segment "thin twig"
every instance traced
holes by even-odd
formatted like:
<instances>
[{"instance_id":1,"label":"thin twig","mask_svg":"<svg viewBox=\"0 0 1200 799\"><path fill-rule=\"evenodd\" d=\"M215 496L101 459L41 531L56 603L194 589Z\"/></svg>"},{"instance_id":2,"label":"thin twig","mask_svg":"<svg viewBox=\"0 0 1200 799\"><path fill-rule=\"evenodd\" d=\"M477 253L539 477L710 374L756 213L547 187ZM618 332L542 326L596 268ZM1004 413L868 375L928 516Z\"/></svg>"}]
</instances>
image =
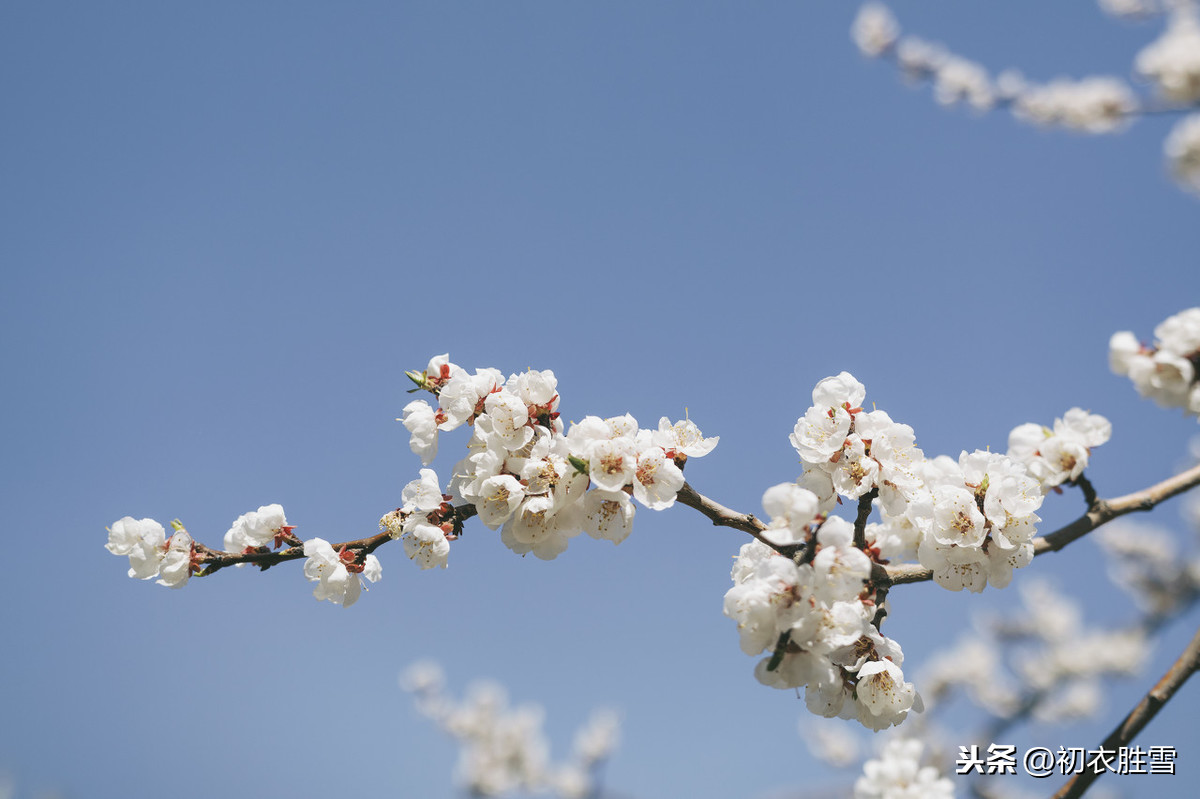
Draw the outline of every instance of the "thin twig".
<instances>
[{"instance_id":1,"label":"thin twig","mask_svg":"<svg viewBox=\"0 0 1200 799\"><path fill-rule=\"evenodd\" d=\"M1186 649L1171 667L1099 746L1103 749L1116 750L1129 744L1200 666L1200 631L1198 629ZM1051 799L1072 799L1083 795L1089 786L1105 772L1084 771L1071 778Z\"/></svg>"},{"instance_id":2,"label":"thin twig","mask_svg":"<svg viewBox=\"0 0 1200 799\"><path fill-rule=\"evenodd\" d=\"M1098 499L1096 490L1086 475L1081 474L1072 482L1081 489L1084 497L1086 506L1090 508L1095 505Z\"/></svg>"}]
</instances>

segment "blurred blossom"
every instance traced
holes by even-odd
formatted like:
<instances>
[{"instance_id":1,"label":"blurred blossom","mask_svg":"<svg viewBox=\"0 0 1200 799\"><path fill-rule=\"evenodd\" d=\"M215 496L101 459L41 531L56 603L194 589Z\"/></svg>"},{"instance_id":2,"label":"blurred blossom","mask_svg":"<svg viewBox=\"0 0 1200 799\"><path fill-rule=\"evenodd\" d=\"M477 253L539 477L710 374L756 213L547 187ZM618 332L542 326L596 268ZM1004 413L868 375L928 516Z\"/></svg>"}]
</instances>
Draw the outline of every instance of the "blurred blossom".
<instances>
[{"instance_id":1,"label":"blurred blossom","mask_svg":"<svg viewBox=\"0 0 1200 799\"><path fill-rule=\"evenodd\" d=\"M1135 68L1138 73L1154 84L1159 94L1165 99L1176 103L1187 104L1200 100L1200 19L1194 7L1184 7L1172 13L1168 26L1162 36L1144 48L1138 55L1135 62Z\"/></svg>"},{"instance_id":2,"label":"blurred blossom","mask_svg":"<svg viewBox=\"0 0 1200 799\"><path fill-rule=\"evenodd\" d=\"M853 796L857 799L907 799L912 796L924 799L951 799L954 795L953 785L949 779L940 775L935 767L920 765L924 745L918 740L894 739L886 744L878 758L867 761L864 765L863 774L855 783Z\"/></svg>"},{"instance_id":3,"label":"blurred blossom","mask_svg":"<svg viewBox=\"0 0 1200 799\"><path fill-rule=\"evenodd\" d=\"M1187 559L1182 556L1172 534L1164 528L1149 523L1119 520L1107 525L1096 533L1097 538L1108 557L1108 571L1110 579L1133 597L1143 611L1156 616L1162 616L1173 612L1184 603L1194 600L1200 590L1200 584L1196 580L1195 569L1189 567ZM1193 499L1189 506L1195 509L1197 503Z\"/></svg>"},{"instance_id":4,"label":"blurred blossom","mask_svg":"<svg viewBox=\"0 0 1200 799\"><path fill-rule=\"evenodd\" d=\"M851 35L860 52L867 56L878 57L887 51L894 45L899 34L899 27L893 14L882 3L866 3L860 10L853 23Z\"/></svg>"},{"instance_id":5,"label":"blurred blossom","mask_svg":"<svg viewBox=\"0 0 1200 799\"><path fill-rule=\"evenodd\" d=\"M478 682L471 685L461 701L443 694L444 676L441 667L429 660L411 665L400 677L401 687L416 695L417 709L458 740L461 748L456 773L459 783L474 796L497 796L518 792L551 792L566 799L582 799L592 793L594 786L594 766L612 755L618 740L619 718L613 710L597 710L576 736L574 758L569 762L555 764L550 758L550 747L543 730L544 712L540 706L532 704L510 707L506 690L496 682Z\"/></svg>"},{"instance_id":6,"label":"blurred blossom","mask_svg":"<svg viewBox=\"0 0 1200 799\"><path fill-rule=\"evenodd\" d=\"M1200 114L1192 114L1177 123L1165 140L1164 149L1170 171L1175 180L1184 188L1200 194Z\"/></svg>"},{"instance_id":7,"label":"blurred blossom","mask_svg":"<svg viewBox=\"0 0 1200 799\"><path fill-rule=\"evenodd\" d=\"M1079 132L1095 134L1110 133L1121 129L1138 107L1136 96L1124 81L1114 77L1094 76L1077 80L1069 78L1058 78L1046 84L1030 84L1014 99L1012 107L1014 115L1025 121L1044 126L1056 126Z\"/></svg>"},{"instance_id":8,"label":"blurred blossom","mask_svg":"<svg viewBox=\"0 0 1200 799\"><path fill-rule=\"evenodd\" d=\"M801 721L801 734L812 754L829 765L839 768L849 767L858 762L861 755L859 741L847 725L832 723L815 723L811 721Z\"/></svg>"},{"instance_id":9,"label":"blurred blossom","mask_svg":"<svg viewBox=\"0 0 1200 799\"><path fill-rule=\"evenodd\" d=\"M1115 17L1127 19L1141 19L1158 14L1161 10L1159 4L1153 0L1098 0L1100 8L1106 13Z\"/></svg>"}]
</instances>

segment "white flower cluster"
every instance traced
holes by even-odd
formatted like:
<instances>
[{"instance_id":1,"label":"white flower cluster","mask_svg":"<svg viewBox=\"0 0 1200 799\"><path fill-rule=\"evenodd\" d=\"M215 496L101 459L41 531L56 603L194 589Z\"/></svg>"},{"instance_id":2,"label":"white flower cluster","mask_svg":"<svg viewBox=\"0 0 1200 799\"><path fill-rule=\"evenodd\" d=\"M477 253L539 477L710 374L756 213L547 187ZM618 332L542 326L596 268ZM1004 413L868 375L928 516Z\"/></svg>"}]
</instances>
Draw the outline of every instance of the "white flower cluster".
<instances>
[{"instance_id":1,"label":"white flower cluster","mask_svg":"<svg viewBox=\"0 0 1200 799\"><path fill-rule=\"evenodd\" d=\"M806 688L806 703L815 714L856 719L876 731L898 723L922 700L900 670L903 658L899 644L881 635L875 623L877 598L870 581L874 561L914 557L932 571L935 581L947 589L981 591L988 584L1004 588L1011 580L1013 570L1031 563L1043 488L1018 458L982 451L926 460L909 426L895 422L883 410L864 411L865 387L847 372L819 381L813 390L813 404L797 422L790 438L805 468L797 482L775 486L764 492L763 507L770 519L760 541L743 545L732 573L734 585L725 596L724 613L737 622L743 650L749 655L771 652L755 669L759 681L779 688ZM1086 465L1087 449L1107 438L1107 422L1079 411L1067 414L1056 445L1075 455L1071 467ZM863 549L854 545L854 527L843 519L827 516L841 497L878 503L883 521L865 525ZM1082 434L1083 453L1073 450L1076 432Z\"/></svg>"},{"instance_id":2,"label":"white flower cluster","mask_svg":"<svg viewBox=\"0 0 1200 799\"><path fill-rule=\"evenodd\" d=\"M818 509L827 513L832 507L835 493L853 500L878 489L883 522L869 526L867 536L880 558L917 556L922 565L933 570L935 582L951 590L981 591L989 583L1001 588L1009 583L1013 569L1027 565L1033 558L1032 541L1043 491L1018 460L991 452L961 453L957 462L943 455L927 461L909 426L896 423L883 411L862 411L865 387L846 372L819 382L813 392L814 404L797 424L791 438L807 470L799 483L822 498Z\"/></svg>"},{"instance_id":3,"label":"white flower cluster","mask_svg":"<svg viewBox=\"0 0 1200 799\"><path fill-rule=\"evenodd\" d=\"M1008 440L1008 456L1024 464L1030 475L1040 483L1044 494L1063 483L1076 481L1088 465L1091 448L1107 442L1111 436L1111 425L1107 418L1073 407L1060 418L1055 420L1053 428L1031 423L1022 424L1012 430Z\"/></svg>"},{"instance_id":4,"label":"white flower cluster","mask_svg":"<svg viewBox=\"0 0 1200 799\"><path fill-rule=\"evenodd\" d=\"M873 58L892 57L909 81L932 81L935 99L942 105L966 104L977 112L987 111L1001 103L1009 105L1017 118L1040 125L1057 126L1088 133L1107 133L1119 129L1138 108L1137 98L1125 82L1113 77L1090 77L1079 80L1060 78L1045 84L1030 83L1015 70L1007 70L994 79L982 65L914 36L900 36L900 26L890 11L877 1L862 7L852 26L852 38L862 54Z\"/></svg>"},{"instance_id":5,"label":"white flower cluster","mask_svg":"<svg viewBox=\"0 0 1200 799\"><path fill-rule=\"evenodd\" d=\"M129 577L144 580L159 577L157 584L179 589L185 585L193 572L194 540L178 521L172 522L173 534L167 539L163 525L152 519L137 520L127 516L115 522L110 528L106 548L110 553L120 556L128 556L130 562Z\"/></svg>"},{"instance_id":6,"label":"white flower cluster","mask_svg":"<svg viewBox=\"0 0 1200 799\"><path fill-rule=\"evenodd\" d=\"M869 557L853 545L853 526L838 517L827 518L819 527L812 561L800 563L757 541L743 545L732 571L734 586L724 595L724 613L737 622L742 650L752 656L768 650L772 653L760 661L754 674L764 684L778 688L804 688L808 709L821 716L854 719L877 731L902 722L910 710L921 711L924 705L911 682L905 682L902 670L903 654L899 644L881 634L873 622L877 607L866 583L873 567ZM781 506L784 494L794 498L788 508L788 524L796 528L814 526L817 498L810 492L791 483L769 489L763 505ZM771 529L782 529L776 516ZM813 511L805 521L803 508Z\"/></svg>"},{"instance_id":7,"label":"white flower cluster","mask_svg":"<svg viewBox=\"0 0 1200 799\"><path fill-rule=\"evenodd\" d=\"M159 576L158 584L179 588L186 584L190 576L199 571L194 541L178 520L171 523L175 533L167 540L163 526L153 519L136 520L125 516L111 526L106 547L111 553L130 557L129 577L148 579ZM329 542L319 537L302 543L305 557L304 574L311 581L318 583L314 590L314 597L348 607L358 599L363 589L363 579L374 582L381 577L381 566L375 555L362 556L345 548L335 551ZM282 505L270 504L239 516L224 536L225 551L233 554L264 553L287 544L300 547L301 542L292 536L293 526L288 525Z\"/></svg>"},{"instance_id":8,"label":"white flower cluster","mask_svg":"<svg viewBox=\"0 0 1200 799\"><path fill-rule=\"evenodd\" d=\"M1164 142L1164 150L1170 171L1175 180L1185 189L1200 194L1200 114L1191 114L1176 124Z\"/></svg>"},{"instance_id":9,"label":"white flower cluster","mask_svg":"<svg viewBox=\"0 0 1200 799\"><path fill-rule=\"evenodd\" d=\"M1152 82L1163 98L1174 103L1189 104L1200 100L1200 20L1194 7L1184 6L1171 13L1166 31L1161 37L1144 48L1136 57L1135 66L1137 72Z\"/></svg>"},{"instance_id":10,"label":"white flower cluster","mask_svg":"<svg viewBox=\"0 0 1200 799\"><path fill-rule=\"evenodd\" d=\"M619 723L616 713L606 710L597 710L576 735L572 759L558 764L551 762L548 745L542 727L544 712L536 704L510 708L504 688L493 683L480 683L471 687L460 703L443 694L444 678L439 666L423 661L411 667L401 676L401 686L414 694L418 710L459 741L462 747L457 769L459 781L472 796L497 796L515 792L551 792L566 799L583 799L594 792L596 767L611 756L617 745L619 734Z\"/></svg>"},{"instance_id":11,"label":"white flower cluster","mask_svg":"<svg viewBox=\"0 0 1200 799\"><path fill-rule=\"evenodd\" d=\"M941 776L934 766L921 766L920 762L924 746L921 741L913 739L897 739L888 742L877 759L868 760L864 765L864 773L854 784L854 799L954 799L953 783L947 778Z\"/></svg>"},{"instance_id":12,"label":"white flower cluster","mask_svg":"<svg viewBox=\"0 0 1200 799\"><path fill-rule=\"evenodd\" d=\"M925 458L923 452L914 445L915 439L912 427L894 422L884 411L864 412L861 406L865 398L865 387L847 372L819 381L813 391L813 404L796 424L790 440L805 466L805 474L800 483L821 498L821 511L826 512L832 509L835 493L854 500L877 488L885 512L901 514L920 484L915 467Z\"/></svg>"},{"instance_id":13,"label":"white flower cluster","mask_svg":"<svg viewBox=\"0 0 1200 799\"><path fill-rule=\"evenodd\" d=\"M388 530L392 537L401 540L408 557L424 569L439 567L445 568L449 552L449 541L456 537L451 516L453 508L449 501L452 497L442 494L437 474L433 470L422 468L420 472L420 477L406 485L402 492L402 507L384 516L380 523L382 528Z\"/></svg>"},{"instance_id":14,"label":"white flower cluster","mask_svg":"<svg viewBox=\"0 0 1200 799\"><path fill-rule=\"evenodd\" d=\"M922 533L917 554L922 565L932 570L935 582L951 590L981 591L988 584L1001 588L1010 584L1013 569L1027 566L1034 556L1033 539L1039 519L1035 512L1042 505L1043 495L1039 483L1028 475L1023 464L1005 455L977 450L972 453L962 452L957 462L944 455L925 463L921 469L923 489L906 510L909 522Z\"/></svg>"},{"instance_id":15,"label":"white flower cluster","mask_svg":"<svg viewBox=\"0 0 1200 799\"><path fill-rule=\"evenodd\" d=\"M1125 331L1114 334L1110 341L1109 362L1113 373L1129 376L1141 396L1151 398L1162 407L1180 407L1193 416L1200 414L1200 378L1197 372L1200 367L1200 308L1191 308L1166 319L1155 328L1155 343L1153 347L1141 344L1132 332Z\"/></svg>"},{"instance_id":16,"label":"white flower cluster","mask_svg":"<svg viewBox=\"0 0 1200 799\"><path fill-rule=\"evenodd\" d=\"M603 419L589 415L566 431L560 418L556 376L550 371L530 371L505 378L497 369L482 369L470 374L443 355L433 358L423 373L408 372L418 387L435 393L440 405L436 409L422 399L408 404L401 419L411 434L410 446L428 465L437 453L438 434L466 424L473 428L467 456L454 467L447 497L472 504L484 525L500 530L502 542L515 552L552 560L566 549L569 539L584 531L594 538L620 543L629 535L635 511L629 495L653 511L671 507L684 480L680 466L689 458L709 453L719 438L705 438L692 422L661 420L657 430L641 430L632 415ZM383 526L405 542L410 555L424 568L445 565L448 549L421 519L443 507L435 477L423 470L423 479L434 481L412 496L428 496L427 506L405 496L406 506L383 518Z\"/></svg>"}]
</instances>

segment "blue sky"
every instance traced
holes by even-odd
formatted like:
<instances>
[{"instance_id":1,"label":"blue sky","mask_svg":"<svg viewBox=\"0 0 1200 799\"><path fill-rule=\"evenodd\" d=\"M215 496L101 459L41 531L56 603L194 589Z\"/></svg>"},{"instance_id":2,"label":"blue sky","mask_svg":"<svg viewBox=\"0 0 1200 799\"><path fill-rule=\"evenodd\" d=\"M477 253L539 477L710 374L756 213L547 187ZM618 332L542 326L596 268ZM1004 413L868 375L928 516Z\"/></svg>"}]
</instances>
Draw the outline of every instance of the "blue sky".
<instances>
[{"instance_id":1,"label":"blue sky","mask_svg":"<svg viewBox=\"0 0 1200 799\"><path fill-rule=\"evenodd\" d=\"M379 551L385 576L349 611L313 600L298 567L220 574L176 592L125 578L125 564L104 551L104 526L125 515L182 520L198 539L215 546L235 516L279 501L302 536L344 540L370 534L420 467L396 418L409 398L403 373L446 351L465 368L554 369L567 419L631 412L645 424L687 413L721 445L687 472L697 489L741 510L759 511L763 489L798 473L787 437L819 378L848 369L867 385L867 400L913 428L927 455L1005 445L1009 429L1080 405L1111 418L1115 433L1089 470L1102 495L1122 494L1168 476L1181 462L1196 422L1141 402L1105 365L1110 333L1128 328L1145 339L1162 318L1200 302L1198 203L1167 180L1160 150L1170 119L1142 120L1118 136L1087 138L937 107L926 92L906 89L887 65L862 60L847 37L855 3L680 3L8 3L0 11L0 256L5 276L0 315L8 578L0 584L0 620L7 642L0 686L0 767L15 776L20 796L259 795L452 796L453 744L415 714L395 675L420 657L440 660L456 688L479 676L501 680L516 700L542 702L560 754L594 705L619 706L626 726L607 784L631 797L760 797L780 788L850 782L810 761L796 730L803 703L758 685L720 604L740 539L685 508L639 512L632 537L619 547L580 538L553 564L512 555L480 524L454 545L448 571L418 573L395 546ZM1020 2L985 8L942 1L894 5L905 27L998 69L1019 65L1032 78L1126 71L1158 27L1117 25L1091 5ZM956 596L928 584L895 591L888 632L905 646L906 672L952 639L972 611L1015 605L1015 593ZM1089 597L1088 620L1131 619L1133 611L1102 579L1096 545L1086 540L1017 574L1053 576ZM1196 615L1170 628L1141 681L1113 688L1106 715L1093 725L1045 733L1054 745L1093 746L1176 655ZM1194 685L1143 736L1196 758ZM1045 506L1046 531L1081 510L1076 495ZM465 439L449 437L438 465L445 474ZM1155 515L1182 532L1176 501ZM1150 781L1121 783L1129 795L1147 795Z\"/></svg>"}]
</instances>

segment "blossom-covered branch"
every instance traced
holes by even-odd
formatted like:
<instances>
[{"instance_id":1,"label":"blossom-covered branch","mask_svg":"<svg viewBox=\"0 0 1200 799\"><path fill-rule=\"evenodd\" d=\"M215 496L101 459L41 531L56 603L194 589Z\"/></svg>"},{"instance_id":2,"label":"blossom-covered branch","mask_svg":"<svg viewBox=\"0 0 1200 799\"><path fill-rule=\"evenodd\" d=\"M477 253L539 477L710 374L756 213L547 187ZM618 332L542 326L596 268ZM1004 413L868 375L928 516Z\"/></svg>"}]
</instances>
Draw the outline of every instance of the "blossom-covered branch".
<instances>
[{"instance_id":1,"label":"blossom-covered branch","mask_svg":"<svg viewBox=\"0 0 1200 799\"><path fill-rule=\"evenodd\" d=\"M712 451L719 438L705 437L690 419L644 428L630 415L584 418L568 427L560 418L557 379L550 370L508 375L490 367L469 372L440 354L408 378L438 401L410 401L400 417L425 468L401 490L401 505L381 517L379 534L334 545L319 537L300 541L279 505L266 505L235 519L220 551L196 543L177 520L171 538L153 519L122 518L109 530L108 550L130 558L129 575L180 588L190 576L248 563L264 568L301 557L315 597L349 607L383 571L374 551L393 538L420 569L444 568L466 520L475 515L514 553L552 561L581 533L620 545L630 534L637 504L657 512L679 503L694 508L715 524L744 532L756 539L740 548L724 603L725 614L736 621L743 651L761 658L754 675L773 688L804 689L806 705L816 714L854 719L875 731L899 724L924 704L902 671L902 647L880 632L890 586L931 579L950 591L1006 588L1017 570L1126 512L1146 510L1200 482L1200 467L1124 498L1100 500L1084 473L1094 448L1108 442L1112 427L1106 418L1075 407L1049 425L1025 423L1011 430L1007 454L982 450L929 458L916 444L914 430L879 409L865 410L866 387L847 371L818 381L789 438L802 464L800 476L763 492L764 519L732 510L699 493L682 477L685 464ZM1129 344L1130 334L1116 334L1110 343L1110 365L1131 377L1141 393L1196 414L1200 404L1200 309L1190 309L1158 325L1155 347ZM1045 537L1036 536L1042 501L1065 485L1079 485L1090 505L1084 517ZM465 452L444 483L432 468L442 434L463 426L472 430ZM854 522L832 514L848 499L856 506Z\"/></svg>"},{"instance_id":2,"label":"blossom-covered branch","mask_svg":"<svg viewBox=\"0 0 1200 799\"><path fill-rule=\"evenodd\" d=\"M266 547L251 547L241 552L232 552L213 549L198 542L194 543L195 553L193 559L196 569L193 576L206 577L225 567L237 565L249 564L264 570L280 563L306 557L302 540L294 540L288 549L273 550ZM387 531L363 538L330 544L334 550L352 552L357 556L368 556L393 538ZM454 507L448 517L453 532L461 532L463 523L477 514L473 505L465 504Z\"/></svg>"},{"instance_id":3,"label":"blossom-covered branch","mask_svg":"<svg viewBox=\"0 0 1200 799\"><path fill-rule=\"evenodd\" d=\"M1163 501L1200 485L1200 464L1143 490L1109 500L1097 499L1082 516L1053 532L1033 540L1034 554L1039 555L1060 550L1072 542L1112 520L1130 513L1150 510ZM887 567L887 580L893 585L927 581L933 579L932 570L908 564Z\"/></svg>"}]
</instances>

